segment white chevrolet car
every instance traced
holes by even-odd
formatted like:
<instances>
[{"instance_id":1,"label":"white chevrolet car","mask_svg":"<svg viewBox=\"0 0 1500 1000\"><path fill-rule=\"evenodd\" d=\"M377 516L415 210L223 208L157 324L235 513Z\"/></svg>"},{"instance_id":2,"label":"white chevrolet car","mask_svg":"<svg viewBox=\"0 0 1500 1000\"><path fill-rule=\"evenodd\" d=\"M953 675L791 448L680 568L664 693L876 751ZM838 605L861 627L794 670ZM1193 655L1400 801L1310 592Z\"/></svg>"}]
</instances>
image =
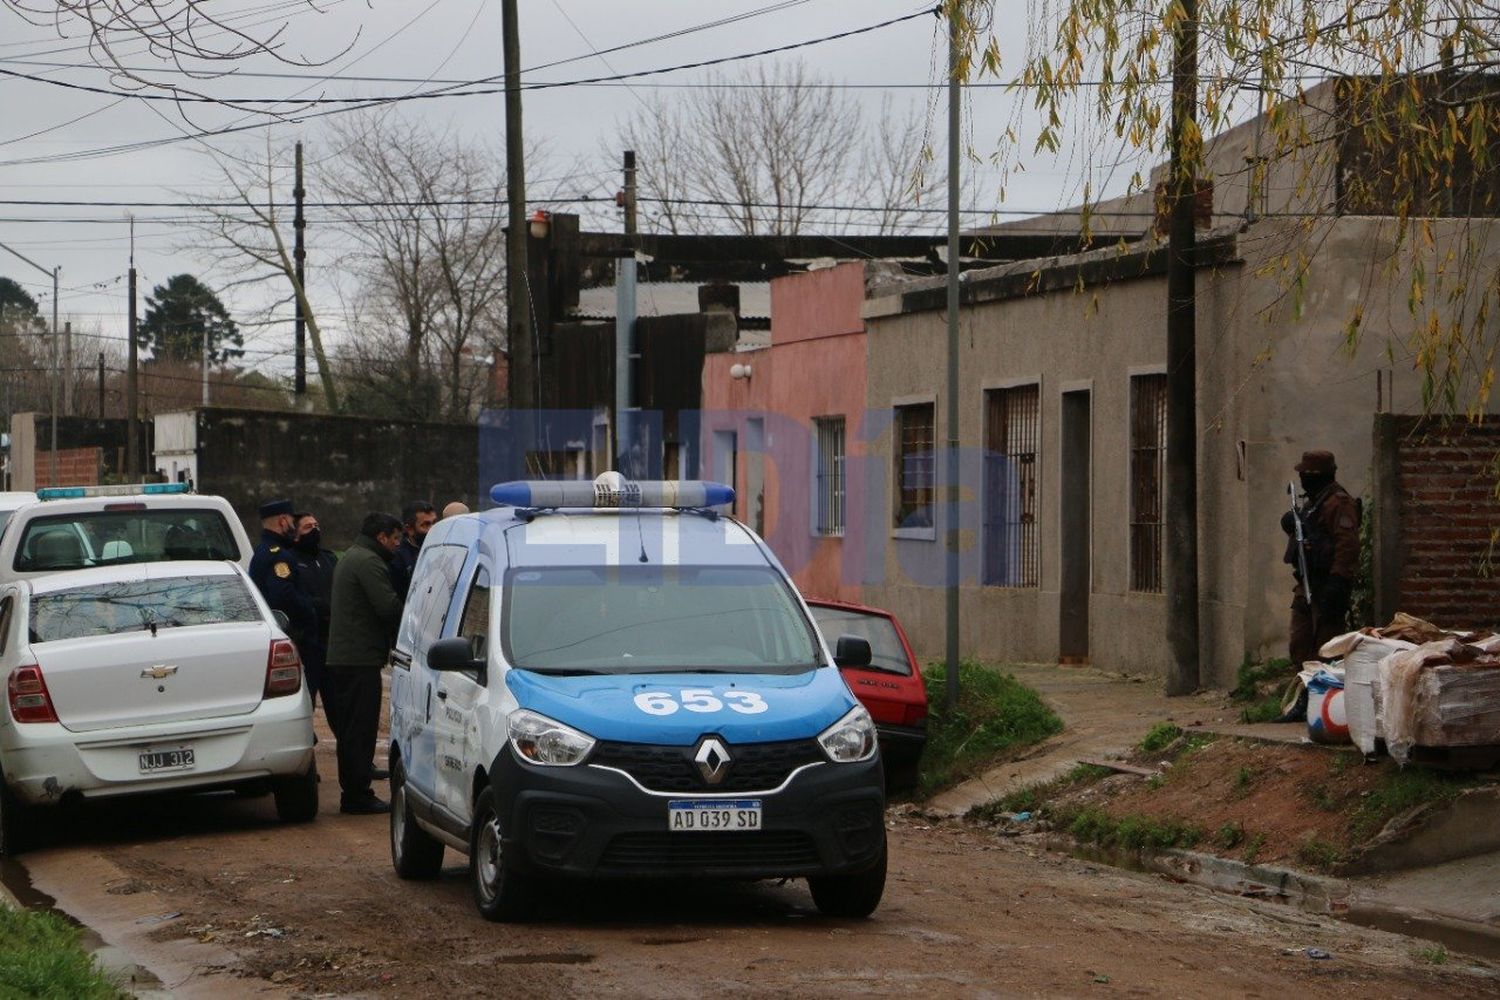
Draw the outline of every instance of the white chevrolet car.
<instances>
[{"instance_id":1,"label":"white chevrolet car","mask_svg":"<svg viewBox=\"0 0 1500 1000\"><path fill-rule=\"evenodd\" d=\"M297 652L237 561L172 558L0 578L0 676L5 676L6 704L0 715L0 854L12 854L25 844L31 807L76 799L155 791L270 788L283 821L308 821L317 814L317 776L313 761L312 711ZM17 523L4 533L0 551L14 558ZM45 527L54 532L73 522L64 518Z\"/></svg>"},{"instance_id":2,"label":"white chevrolet car","mask_svg":"<svg viewBox=\"0 0 1500 1000\"><path fill-rule=\"evenodd\" d=\"M46 488L37 491L35 502L18 505L0 531L0 581L30 578L53 573L106 566L178 560L230 560L247 569L253 548L238 516L224 497L189 493L185 484L156 483L112 486Z\"/></svg>"}]
</instances>

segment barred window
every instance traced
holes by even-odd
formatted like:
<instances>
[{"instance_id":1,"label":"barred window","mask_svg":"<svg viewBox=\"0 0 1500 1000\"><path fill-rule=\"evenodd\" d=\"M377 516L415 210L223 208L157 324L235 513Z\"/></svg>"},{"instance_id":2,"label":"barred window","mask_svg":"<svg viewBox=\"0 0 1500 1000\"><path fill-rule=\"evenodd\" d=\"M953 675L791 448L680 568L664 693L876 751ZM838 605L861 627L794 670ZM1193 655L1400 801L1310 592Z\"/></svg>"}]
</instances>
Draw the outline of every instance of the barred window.
<instances>
[{"instance_id":1,"label":"barred window","mask_svg":"<svg viewBox=\"0 0 1500 1000\"><path fill-rule=\"evenodd\" d=\"M840 417L815 418L816 442L815 468L816 502L815 534L827 536L843 536L845 524L845 417Z\"/></svg>"},{"instance_id":2,"label":"barred window","mask_svg":"<svg viewBox=\"0 0 1500 1000\"><path fill-rule=\"evenodd\" d=\"M1130 383L1130 590L1138 592L1158 593L1162 591L1163 506L1166 450L1166 374L1148 374L1132 376Z\"/></svg>"},{"instance_id":3,"label":"barred window","mask_svg":"<svg viewBox=\"0 0 1500 1000\"><path fill-rule=\"evenodd\" d=\"M1034 384L986 391L983 582L987 585L1010 587L1039 587L1038 492L1038 433L1040 420L1039 385Z\"/></svg>"},{"instance_id":4,"label":"barred window","mask_svg":"<svg viewBox=\"0 0 1500 1000\"><path fill-rule=\"evenodd\" d=\"M895 407L895 465L896 499L893 525L898 528L929 528L933 526L933 506L936 468L935 433L935 406L933 402Z\"/></svg>"}]
</instances>

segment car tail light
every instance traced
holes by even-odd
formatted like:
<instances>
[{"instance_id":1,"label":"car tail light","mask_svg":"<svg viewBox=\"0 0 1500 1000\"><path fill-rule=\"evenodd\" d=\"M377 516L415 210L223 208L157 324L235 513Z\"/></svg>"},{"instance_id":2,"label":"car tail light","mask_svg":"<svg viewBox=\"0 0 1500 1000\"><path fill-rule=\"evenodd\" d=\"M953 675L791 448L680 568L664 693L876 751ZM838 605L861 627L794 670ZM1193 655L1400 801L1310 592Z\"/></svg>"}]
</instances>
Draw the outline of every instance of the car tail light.
<instances>
[{"instance_id":1,"label":"car tail light","mask_svg":"<svg viewBox=\"0 0 1500 1000\"><path fill-rule=\"evenodd\" d=\"M302 666L296 647L290 640L280 639L272 642L269 650L264 698L297 694L301 689Z\"/></svg>"},{"instance_id":2,"label":"car tail light","mask_svg":"<svg viewBox=\"0 0 1500 1000\"><path fill-rule=\"evenodd\" d=\"M42 723L59 721L39 666L19 666L10 673L7 684L9 705L12 717L18 723Z\"/></svg>"}]
</instances>

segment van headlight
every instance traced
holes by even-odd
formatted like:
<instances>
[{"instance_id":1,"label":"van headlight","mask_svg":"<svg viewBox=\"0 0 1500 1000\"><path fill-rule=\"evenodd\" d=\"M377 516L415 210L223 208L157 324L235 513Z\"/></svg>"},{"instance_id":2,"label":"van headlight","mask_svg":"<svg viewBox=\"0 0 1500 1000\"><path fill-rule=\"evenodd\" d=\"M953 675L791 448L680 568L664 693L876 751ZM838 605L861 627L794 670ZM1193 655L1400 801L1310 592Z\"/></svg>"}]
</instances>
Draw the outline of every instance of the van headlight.
<instances>
[{"instance_id":1,"label":"van headlight","mask_svg":"<svg viewBox=\"0 0 1500 1000\"><path fill-rule=\"evenodd\" d=\"M818 740L831 760L837 763L866 761L876 753L877 737L875 725L867 710L861 704L857 706L818 736Z\"/></svg>"},{"instance_id":2,"label":"van headlight","mask_svg":"<svg viewBox=\"0 0 1500 1000\"><path fill-rule=\"evenodd\" d=\"M540 714L524 709L511 713L508 720L509 741L515 753L525 761L543 766L567 766L579 764L594 746L595 740L581 732Z\"/></svg>"}]
</instances>

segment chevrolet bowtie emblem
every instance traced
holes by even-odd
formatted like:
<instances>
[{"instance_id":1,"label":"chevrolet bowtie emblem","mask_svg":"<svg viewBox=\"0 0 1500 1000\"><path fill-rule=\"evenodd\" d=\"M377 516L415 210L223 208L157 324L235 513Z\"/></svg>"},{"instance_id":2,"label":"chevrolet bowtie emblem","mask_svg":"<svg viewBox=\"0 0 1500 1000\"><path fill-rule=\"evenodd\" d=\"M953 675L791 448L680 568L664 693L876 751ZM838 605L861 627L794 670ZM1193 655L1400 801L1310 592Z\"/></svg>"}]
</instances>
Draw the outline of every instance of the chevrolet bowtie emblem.
<instances>
[{"instance_id":1,"label":"chevrolet bowtie emblem","mask_svg":"<svg viewBox=\"0 0 1500 1000\"><path fill-rule=\"evenodd\" d=\"M161 680L176 673L178 669L178 665L158 664L141 670L141 678L148 678L156 680Z\"/></svg>"}]
</instances>

